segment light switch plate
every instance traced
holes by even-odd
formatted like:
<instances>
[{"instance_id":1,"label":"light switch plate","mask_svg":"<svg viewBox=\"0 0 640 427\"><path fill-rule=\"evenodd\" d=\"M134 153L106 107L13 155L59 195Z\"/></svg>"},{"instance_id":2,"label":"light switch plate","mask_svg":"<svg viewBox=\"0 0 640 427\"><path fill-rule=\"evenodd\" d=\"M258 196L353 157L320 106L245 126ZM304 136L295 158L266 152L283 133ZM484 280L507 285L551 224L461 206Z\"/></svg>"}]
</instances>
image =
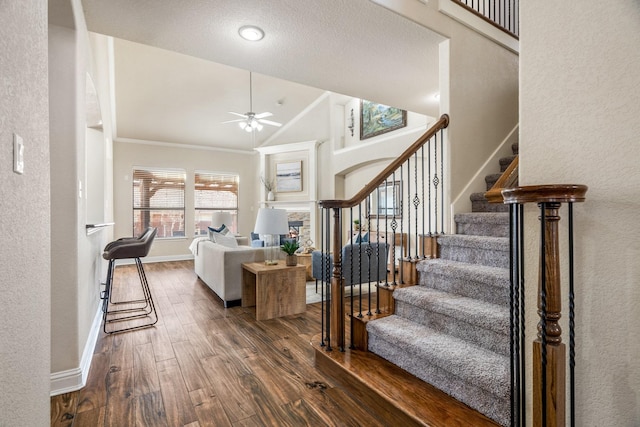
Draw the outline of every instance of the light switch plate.
<instances>
[{"instance_id":1,"label":"light switch plate","mask_svg":"<svg viewBox=\"0 0 640 427\"><path fill-rule=\"evenodd\" d=\"M14 172L20 174L24 174L24 146L22 137L14 133L13 143L14 161Z\"/></svg>"}]
</instances>

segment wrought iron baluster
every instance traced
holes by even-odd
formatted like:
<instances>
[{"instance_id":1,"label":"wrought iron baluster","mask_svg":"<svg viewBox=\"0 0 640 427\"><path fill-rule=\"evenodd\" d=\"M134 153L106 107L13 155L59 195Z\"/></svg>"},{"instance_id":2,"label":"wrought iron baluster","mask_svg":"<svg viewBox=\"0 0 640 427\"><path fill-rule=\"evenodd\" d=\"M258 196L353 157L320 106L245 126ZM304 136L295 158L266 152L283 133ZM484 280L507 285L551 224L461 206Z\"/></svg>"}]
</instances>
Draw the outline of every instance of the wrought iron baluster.
<instances>
[{"instance_id":1,"label":"wrought iron baluster","mask_svg":"<svg viewBox=\"0 0 640 427\"><path fill-rule=\"evenodd\" d=\"M432 180L432 183L434 187L434 210L435 228L434 232L438 235L438 185L440 181L438 177L437 166L437 155L438 149L437 142L437 134L435 135L434 152L434 167L435 171L434 176Z\"/></svg>"},{"instance_id":2,"label":"wrought iron baluster","mask_svg":"<svg viewBox=\"0 0 640 427\"><path fill-rule=\"evenodd\" d=\"M541 282L540 297L540 320L538 328L539 337L541 341L541 405L542 417L541 422L542 427L546 427L547 401L547 342L546 317L547 313L546 277L546 232L545 228L546 224L546 202L539 203L541 211L540 219L541 229L541 241L540 266L541 270L540 277Z\"/></svg>"},{"instance_id":3,"label":"wrought iron baluster","mask_svg":"<svg viewBox=\"0 0 640 427\"><path fill-rule=\"evenodd\" d=\"M407 161L407 243L406 241L407 249L407 256L405 256L403 262L411 259L411 206L412 202L411 191L411 170L410 157ZM404 223L404 216L403 221ZM404 250L403 255L404 257Z\"/></svg>"},{"instance_id":4,"label":"wrought iron baluster","mask_svg":"<svg viewBox=\"0 0 640 427\"><path fill-rule=\"evenodd\" d=\"M421 156L422 160L421 165L421 188L422 210L422 233L421 231L422 239L422 259L426 258L426 250L425 245L427 240L426 237L426 228L425 223L426 219L425 214L425 209L426 203L424 203L425 199L425 194L424 190L425 182L425 165L424 148L424 144L421 148Z\"/></svg>"},{"instance_id":5,"label":"wrought iron baluster","mask_svg":"<svg viewBox=\"0 0 640 427\"><path fill-rule=\"evenodd\" d=\"M432 217L432 208L431 210L432 205L431 201L432 197L432 193L431 174L431 146L432 138L430 138L428 142L428 153L427 166L428 172L427 170L427 175L429 182L427 183L428 187L428 202L429 208L428 213L429 235L431 238L433 234L432 232L433 228Z\"/></svg>"},{"instance_id":6,"label":"wrought iron baluster","mask_svg":"<svg viewBox=\"0 0 640 427\"><path fill-rule=\"evenodd\" d=\"M526 402L524 396L526 396L526 379L525 370L526 366L525 343L525 269L524 257L525 255L524 248L524 206L517 203L518 215L518 222L520 226L518 230L519 234L519 257L518 261L519 269L519 280L521 300L520 305L520 314L521 324L519 345L521 349L520 360L520 365L521 369L520 376L521 385L520 389L521 401L520 412L521 418L520 427L526 427Z\"/></svg>"},{"instance_id":7,"label":"wrought iron baluster","mask_svg":"<svg viewBox=\"0 0 640 427\"><path fill-rule=\"evenodd\" d=\"M441 203L441 234L445 234L444 225L444 137L441 129L440 136L440 157L441 183L442 183L441 188L441 199L440 197Z\"/></svg>"},{"instance_id":8,"label":"wrought iron baluster","mask_svg":"<svg viewBox=\"0 0 640 427\"><path fill-rule=\"evenodd\" d=\"M418 156L416 151L415 155L414 168L414 178L415 192L413 202L415 210L415 240L416 244L415 259L419 259L418 252L419 243L418 242L418 208L420 204L420 200L418 194Z\"/></svg>"},{"instance_id":9,"label":"wrought iron baluster","mask_svg":"<svg viewBox=\"0 0 640 427\"><path fill-rule=\"evenodd\" d=\"M569 262L569 344L570 348L569 355L570 383L570 426L575 427L575 318L574 283L574 267L573 214L573 202L568 202L568 240Z\"/></svg>"}]
</instances>

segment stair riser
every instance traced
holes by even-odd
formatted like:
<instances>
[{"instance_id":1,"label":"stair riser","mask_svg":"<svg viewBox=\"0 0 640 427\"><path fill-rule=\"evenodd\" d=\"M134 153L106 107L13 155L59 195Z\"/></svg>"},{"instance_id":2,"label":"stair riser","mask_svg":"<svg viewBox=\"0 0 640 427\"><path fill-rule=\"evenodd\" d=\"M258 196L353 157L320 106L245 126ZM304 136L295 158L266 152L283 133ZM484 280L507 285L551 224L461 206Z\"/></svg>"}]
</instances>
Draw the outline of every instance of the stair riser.
<instances>
[{"instance_id":1,"label":"stair riser","mask_svg":"<svg viewBox=\"0 0 640 427\"><path fill-rule=\"evenodd\" d=\"M503 172L507 169L514 159L515 157L515 155L513 156L502 158L499 160L500 166L500 171Z\"/></svg>"},{"instance_id":2,"label":"stair riser","mask_svg":"<svg viewBox=\"0 0 640 427\"><path fill-rule=\"evenodd\" d=\"M508 323L499 326L506 333L498 333L464 321L454 317L449 316L399 301L396 301L396 307L395 314L402 317L421 324L430 328L467 341L484 348L508 357L510 353L509 347Z\"/></svg>"},{"instance_id":3,"label":"stair riser","mask_svg":"<svg viewBox=\"0 0 640 427\"><path fill-rule=\"evenodd\" d=\"M509 268L509 261L508 252L504 251L499 251L488 249L473 248L460 246L440 245L440 254L441 258L445 259L473 264L478 264L492 267Z\"/></svg>"},{"instance_id":4,"label":"stair riser","mask_svg":"<svg viewBox=\"0 0 640 427\"><path fill-rule=\"evenodd\" d=\"M484 283L476 281L472 282L463 278L453 277L439 274L427 273L419 273L420 285L447 292L507 307L509 304L509 291L508 287L498 287L488 283Z\"/></svg>"},{"instance_id":5,"label":"stair riser","mask_svg":"<svg viewBox=\"0 0 640 427\"><path fill-rule=\"evenodd\" d=\"M470 235L482 236L501 237L509 237L509 224L466 223L457 223L457 227L456 230L457 234Z\"/></svg>"},{"instance_id":6,"label":"stair riser","mask_svg":"<svg viewBox=\"0 0 640 427\"><path fill-rule=\"evenodd\" d=\"M485 200L486 201L472 201L472 212L509 212L509 206L504 204L494 203L489 203Z\"/></svg>"},{"instance_id":7,"label":"stair riser","mask_svg":"<svg viewBox=\"0 0 640 427\"><path fill-rule=\"evenodd\" d=\"M434 386L480 412L504 426L510 425L510 403L508 398L501 398L485 390L463 380L441 368L430 363L430 361L421 357L419 351L414 351L410 348L399 349L387 342L376 334L369 332L369 350L402 368L424 381ZM414 366L420 366L420 369L413 369Z\"/></svg>"}]
</instances>

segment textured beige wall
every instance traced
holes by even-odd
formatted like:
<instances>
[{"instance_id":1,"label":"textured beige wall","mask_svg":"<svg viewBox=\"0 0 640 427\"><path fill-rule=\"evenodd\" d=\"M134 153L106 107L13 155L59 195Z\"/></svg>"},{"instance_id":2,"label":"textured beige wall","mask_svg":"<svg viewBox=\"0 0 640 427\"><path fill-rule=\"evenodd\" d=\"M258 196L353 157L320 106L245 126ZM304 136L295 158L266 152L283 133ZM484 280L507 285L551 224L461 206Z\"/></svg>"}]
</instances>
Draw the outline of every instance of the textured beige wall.
<instances>
[{"instance_id":1,"label":"textured beige wall","mask_svg":"<svg viewBox=\"0 0 640 427\"><path fill-rule=\"evenodd\" d=\"M521 2L520 183L524 185L552 183L575 183L588 185L587 202L575 205L575 229L577 377L577 426L637 426L640 419L640 326L640 242L638 237L640 166L640 3L636 0L561 2ZM530 266L537 266L537 247L531 247L526 259ZM535 235L537 223L533 211L529 223L531 235ZM529 283L535 283L535 268L529 268ZM528 307L534 307L534 295L528 294Z\"/></svg>"},{"instance_id":2,"label":"textured beige wall","mask_svg":"<svg viewBox=\"0 0 640 427\"><path fill-rule=\"evenodd\" d=\"M258 156L252 153L246 154L231 152L183 148L178 147L117 142L114 145L114 168L113 183L115 198L114 203L115 237L131 236L133 232L132 195L131 173L134 167L174 168L184 169L187 173L185 200L185 223L186 237L173 239L156 239L149 254L150 257L190 256L188 247L192 240L195 227L194 220L194 193L189 188L193 189L194 170L199 170L240 174L238 233L246 236L253 229L258 206L257 202L259 193Z\"/></svg>"},{"instance_id":3,"label":"textured beige wall","mask_svg":"<svg viewBox=\"0 0 640 427\"><path fill-rule=\"evenodd\" d=\"M49 425L49 367L50 341L49 328L50 280L49 163L47 53L47 2L32 0L3 0L0 7L0 120L0 233L2 242L0 253L0 425L40 426ZM13 173L13 132L23 137L25 166L23 176Z\"/></svg>"}]
</instances>

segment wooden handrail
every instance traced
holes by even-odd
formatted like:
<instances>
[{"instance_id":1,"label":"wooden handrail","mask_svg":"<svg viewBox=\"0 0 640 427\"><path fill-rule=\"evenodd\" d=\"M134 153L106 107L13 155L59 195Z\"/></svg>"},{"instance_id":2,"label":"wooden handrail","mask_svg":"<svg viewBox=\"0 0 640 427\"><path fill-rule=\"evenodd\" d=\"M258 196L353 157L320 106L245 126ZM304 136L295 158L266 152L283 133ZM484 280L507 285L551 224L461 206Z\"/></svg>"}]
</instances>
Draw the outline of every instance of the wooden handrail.
<instances>
[{"instance_id":1,"label":"wooden handrail","mask_svg":"<svg viewBox=\"0 0 640 427\"><path fill-rule=\"evenodd\" d=\"M323 208L350 208L359 205L393 173L397 169L411 157L415 154L417 150L421 147L440 130L448 127L449 121L449 115L443 114L438 121L397 158L367 184L354 196L350 199L346 200L325 200L319 201L319 206Z\"/></svg>"},{"instance_id":2,"label":"wooden handrail","mask_svg":"<svg viewBox=\"0 0 640 427\"><path fill-rule=\"evenodd\" d=\"M586 185L565 184L555 184L553 185L543 185L525 186L507 189L503 189L502 192L504 199L504 203L510 204L513 203L548 203L555 202L559 203L578 202L584 202L586 192L588 188Z\"/></svg>"},{"instance_id":3,"label":"wooden handrail","mask_svg":"<svg viewBox=\"0 0 640 427\"><path fill-rule=\"evenodd\" d=\"M492 187L491 189L484 194L489 203L503 203L504 199L502 195L502 190L508 188L513 188L517 185L519 175L518 170L519 157L516 155L508 167Z\"/></svg>"}]
</instances>

